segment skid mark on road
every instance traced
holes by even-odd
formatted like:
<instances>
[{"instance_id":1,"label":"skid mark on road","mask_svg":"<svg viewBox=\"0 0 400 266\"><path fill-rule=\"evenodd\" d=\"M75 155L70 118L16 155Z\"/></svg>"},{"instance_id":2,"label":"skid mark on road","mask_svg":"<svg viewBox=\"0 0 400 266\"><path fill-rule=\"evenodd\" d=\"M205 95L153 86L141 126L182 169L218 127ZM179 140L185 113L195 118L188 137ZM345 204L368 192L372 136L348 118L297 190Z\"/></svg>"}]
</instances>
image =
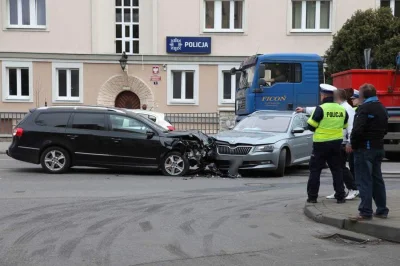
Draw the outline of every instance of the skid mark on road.
<instances>
[{"instance_id":1,"label":"skid mark on road","mask_svg":"<svg viewBox=\"0 0 400 266\"><path fill-rule=\"evenodd\" d=\"M80 237L68 241L66 242L62 245L61 246L59 250L59 256L67 259L70 258L71 255L83 238L84 237Z\"/></svg>"},{"instance_id":2,"label":"skid mark on road","mask_svg":"<svg viewBox=\"0 0 400 266\"><path fill-rule=\"evenodd\" d=\"M195 209L193 208L186 208L182 210L180 214L187 214L193 211Z\"/></svg>"},{"instance_id":3,"label":"skid mark on road","mask_svg":"<svg viewBox=\"0 0 400 266\"><path fill-rule=\"evenodd\" d=\"M169 244L165 246L165 249L171 253L172 254L179 257L180 258L190 258L190 256L181 249L180 245L176 243L177 244Z\"/></svg>"},{"instance_id":4,"label":"skid mark on road","mask_svg":"<svg viewBox=\"0 0 400 266\"><path fill-rule=\"evenodd\" d=\"M184 223L179 226L185 234L191 235L195 233L195 231L191 226L195 221L193 218L192 220L184 222Z\"/></svg>"},{"instance_id":5,"label":"skid mark on road","mask_svg":"<svg viewBox=\"0 0 400 266\"><path fill-rule=\"evenodd\" d=\"M229 219L229 216L224 216L220 218L214 222L213 222L209 228L210 229L216 229L220 226L227 220Z\"/></svg>"},{"instance_id":6,"label":"skid mark on road","mask_svg":"<svg viewBox=\"0 0 400 266\"><path fill-rule=\"evenodd\" d=\"M101 228L106 225L119 218L121 217L111 217L113 218L108 218L97 222L89 227L87 230L88 234L89 233L96 230Z\"/></svg>"},{"instance_id":7,"label":"skid mark on road","mask_svg":"<svg viewBox=\"0 0 400 266\"><path fill-rule=\"evenodd\" d=\"M269 235L275 238L279 239L283 239L284 237L280 235L273 233L269 233Z\"/></svg>"},{"instance_id":8,"label":"skid mark on road","mask_svg":"<svg viewBox=\"0 0 400 266\"><path fill-rule=\"evenodd\" d=\"M155 213L159 210L165 206L165 204L155 204L151 206L146 209L146 212L151 213Z\"/></svg>"},{"instance_id":9,"label":"skid mark on road","mask_svg":"<svg viewBox=\"0 0 400 266\"><path fill-rule=\"evenodd\" d=\"M207 256L212 254L212 250L213 238L214 235L213 234L209 234L205 236L204 235L203 242L203 246L205 255L207 255Z\"/></svg>"},{"instance_id":10,"label":"skid mark on road","mask_svg":"<svg viewBox=\"0 0 400 266\"><path fill-rule=\"evenodd\" d=\"M145 221L147 222L143 222L139 223L139 225L144 232L151 231L153 228L151 223L149 222L151 221Z\"/></svg>"},{"instance_id":11,"label":"skid mark on road","mask_svg":"<svg viewBox=\"0 0 400 266\"><path fill-rule=\"evenodd\" d=\"M250 216L250 214L244 214L240 215L240 218L249 218Z\"/></svg>"}]
</instances>

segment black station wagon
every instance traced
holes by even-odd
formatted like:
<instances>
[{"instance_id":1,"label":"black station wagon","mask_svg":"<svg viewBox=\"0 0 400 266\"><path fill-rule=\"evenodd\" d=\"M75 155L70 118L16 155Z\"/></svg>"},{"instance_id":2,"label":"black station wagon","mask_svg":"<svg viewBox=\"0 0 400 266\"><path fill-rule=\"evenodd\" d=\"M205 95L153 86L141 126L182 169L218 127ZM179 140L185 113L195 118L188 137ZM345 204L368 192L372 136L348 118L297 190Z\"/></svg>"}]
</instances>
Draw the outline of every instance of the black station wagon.
<instances>
[{"instance_id":1,"label":"black station wagon","mask_svg":"<svg viewBox=\"0 0 400 266\"><path fill-rule=\"evenodd\" d=\"M174 176L181 176L187 174L190 167L200 164L202 160L208 156L210 138L200 132L180 131L168 131L150 120L138 115L115 108L83 106L74 107L43 107L32 109L16 127L13 134L13 140L7 152L10 157L18 160L35 164L41 164L44 170L49 173L63 173L73 166L90 166L106 168L119 167L126 167L148 169L160 169L165 175Z\"/></svg>"}]
</instances>

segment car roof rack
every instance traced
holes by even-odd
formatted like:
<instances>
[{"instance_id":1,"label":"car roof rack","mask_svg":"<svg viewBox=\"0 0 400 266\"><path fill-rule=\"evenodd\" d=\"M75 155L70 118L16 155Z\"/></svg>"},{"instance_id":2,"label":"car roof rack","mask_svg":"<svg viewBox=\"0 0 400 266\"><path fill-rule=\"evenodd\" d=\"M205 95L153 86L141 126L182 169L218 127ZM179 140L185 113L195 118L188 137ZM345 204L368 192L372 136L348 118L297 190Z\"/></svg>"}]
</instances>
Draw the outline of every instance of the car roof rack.
<instances>
[{"instance_id":1,"label":"car roof rack","mask_svg":"<svg viewBox=\"0 0 400 266\"><path fill-rule=\"evenodd\" d=\"M58 106L42 107L36 108L39 109L46 109L61 108L59 109L66 108L71 108L76 110L79 109L89 109L93 108L94 109L105 110L114 112L121 113L125 114L126 112L120 109L111 107L95 105L83 105L81 106Z\"/></svg>"}]
</instances>

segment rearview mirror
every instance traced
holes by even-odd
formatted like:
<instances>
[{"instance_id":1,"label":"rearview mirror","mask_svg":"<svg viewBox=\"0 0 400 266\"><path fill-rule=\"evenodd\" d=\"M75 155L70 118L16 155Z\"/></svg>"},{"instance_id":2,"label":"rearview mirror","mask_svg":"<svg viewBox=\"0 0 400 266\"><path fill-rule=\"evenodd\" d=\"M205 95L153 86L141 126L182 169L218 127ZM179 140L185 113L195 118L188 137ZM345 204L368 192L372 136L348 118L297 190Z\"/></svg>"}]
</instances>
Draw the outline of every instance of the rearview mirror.
<instances>
[{"instance_id":1,"label":"rearview mirror","mask_svg":"<svg viewBox=\"0 0 400 266\"><path fill-rule=\"evenodd\" d=\"M292 132L294 134L299 133L303 133L305 131L304 128L298 127L297 127L293 129Z\"/></svg>"},{"instance_id":2,"label":"rearview mirror","mask_svg":"<svg viewBox=\"0 0 400 266\"><path fill-rule=\"evenodd\" d=\"M151 139L155 134L153 131L149 130L147 132L146 130L147 139Z\"/></svg>"},{"instance_id":3,"label":"rearview mirror","mask_svg":"<svg viewBox=\"0 0 400 266\"><path fill-rule=\"evenodd\" d=\"M258 73L259 79L261 79L265 78L265 66L264 64L260 64L258 69Z\"/></svg>"}]
</instances>

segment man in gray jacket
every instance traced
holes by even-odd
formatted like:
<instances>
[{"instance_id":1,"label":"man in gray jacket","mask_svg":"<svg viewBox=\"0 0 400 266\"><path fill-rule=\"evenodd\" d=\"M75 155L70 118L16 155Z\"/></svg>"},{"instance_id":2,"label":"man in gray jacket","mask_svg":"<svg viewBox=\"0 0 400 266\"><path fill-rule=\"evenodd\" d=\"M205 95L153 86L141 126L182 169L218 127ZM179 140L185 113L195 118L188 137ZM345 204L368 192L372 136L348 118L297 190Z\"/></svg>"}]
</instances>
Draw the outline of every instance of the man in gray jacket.
<instances>
[{"instance_id":1,"label":"man in gray jacket","mask_svg":"<svg viewBox=\"0 0 400 266\"><path fill-rule=\"evenodd\" d=\"M345 200L350 200L355 198L360 194L355 183L355 179L346 164L347 164L348 156L352 151L351 147L350 138L353 126L355 111L351 105L347 101L347 96L345 90L336 90L334 94L335 101L344 107L349 116L348 124L348 128L343 130L342 156L343 180L347 189L348 189L348 193ZM304 112L310 115L312 114L316 107L298 107L295 112ZM334 193L326 197L328 199L335 199Z\"/></svg>"}]
</instances>

